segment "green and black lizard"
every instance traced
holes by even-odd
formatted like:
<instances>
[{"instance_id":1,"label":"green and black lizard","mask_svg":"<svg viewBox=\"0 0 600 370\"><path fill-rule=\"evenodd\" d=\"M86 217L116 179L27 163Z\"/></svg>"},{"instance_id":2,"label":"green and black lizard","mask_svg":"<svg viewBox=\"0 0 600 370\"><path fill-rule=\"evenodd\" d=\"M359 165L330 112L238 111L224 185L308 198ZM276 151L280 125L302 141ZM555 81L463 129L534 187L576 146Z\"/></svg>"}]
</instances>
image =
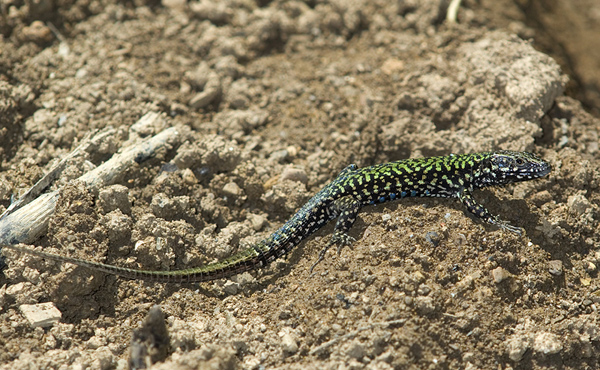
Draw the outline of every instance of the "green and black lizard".
<instances>
[{"instance_id":1,"label":"green and black lizard","mask_svg":"<svg viewBox=\"0 0 600 370\"><path fill-rule=\"evenodd\" d=\"M127 278L158 282L178 283L201 282L224 278L264 266L287 253L333 219L337 219L332 237L311 269L322 260L329 247L336 245L340 248L355 241L347 233L352 226L361 207L408 197L429 197L458 198L469 211L482 220L514 233L521 234L521 229L510 225L491 213L473 198L472 190L534 179L547 175L551 170L551 165L532 153L509 151L496 151L479 153L403 160L361 168L349 164L338 176L315 195L290 219L267 238L224 260L204 266L172 271L156 271L138 270L51 254L13 245L4 245L5 248L50 259L82 266Z\"/></svg>"}]
</instances>

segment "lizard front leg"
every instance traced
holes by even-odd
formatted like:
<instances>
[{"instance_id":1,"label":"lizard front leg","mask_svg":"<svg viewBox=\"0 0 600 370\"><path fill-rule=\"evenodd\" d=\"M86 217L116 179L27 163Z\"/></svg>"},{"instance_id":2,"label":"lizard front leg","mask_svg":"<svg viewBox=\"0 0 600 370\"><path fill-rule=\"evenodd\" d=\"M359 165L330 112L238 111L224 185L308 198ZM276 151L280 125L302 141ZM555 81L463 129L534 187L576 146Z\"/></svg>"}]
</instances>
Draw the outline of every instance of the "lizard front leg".
<instances>
[{"instance_id":1,"label":"lizard front leg","mask_svg":"<svg viewBox=\"0 0 600 370\"><path fill-rule=\"evenodd\" d=\"M479 218L488 223L493 224L501 228L517 234L522 236L523 228L513 226L506 222L501 220L496 216L492 214L482 205L477 202L472 195L470 191L466 189L462 189L458 194L458 197L465 206L467 210Z\"/></svg>"},{"instance_id":2,"label":"lizard front leg","mask_svg":"<svg viewBox=\"0 0 600 370\"><path fill-rule=\"evenodd\" d=\"M361 205L359 201L350 196L345 196L334 201L331 206L333 211L338 217L332 237L325 247L320 252L317 261L311 266L310 271L312 274L313 269L323 260L326 253L331 246L336 245L338 246L338 254L340 253L344 246L353 244L352 243L356 240L348 234L348 232L354 223Z\"/></svg>"}]
</instances>

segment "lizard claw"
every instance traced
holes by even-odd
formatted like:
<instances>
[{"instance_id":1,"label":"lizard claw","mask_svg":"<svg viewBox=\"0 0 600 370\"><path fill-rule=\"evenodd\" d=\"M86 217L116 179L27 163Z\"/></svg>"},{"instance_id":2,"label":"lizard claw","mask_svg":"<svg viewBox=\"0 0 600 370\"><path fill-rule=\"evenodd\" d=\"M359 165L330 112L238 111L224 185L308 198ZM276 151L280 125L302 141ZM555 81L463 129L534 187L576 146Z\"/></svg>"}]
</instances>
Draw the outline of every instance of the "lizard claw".
<instances>
[{"instance_id":1,"label":"lizard claw","mask_svg":"<svg viewBox=\"0 0 600 370\"><path fill-rule=\"evenodd\" d=\"M315 267L323 260L325 255L328 250L332 245L337 244L338 246L337 251L339 256L344 246L349 246L357 240L355 238L345 233L335 233L332 237L328 244L320 251L317 261L312 265L310 269L310 273L312 274Z\"/></svg>"},{"instance_id":2,"label":"lizard claw","mask_svg":"<svg viewBox=\"0 0 600 370\"><path fill-rule=\"evenodd\" d=\"M520 236L522 236L524 231L524 229L520 227L513 226L506 222L500 221L502 222L498 222L497 224L500 228L514 233Z\"/></svg>"},{"instance_id":3,"label":"lizard claw","mask_svg":"<svg viewBox=\"0 0 600 370\"><path fill-rule=\"evenodd\" d=\"M342 236L338 239L336 243L338 246L337 250L338 256L341 254L342 249L346 246L351 246L356 240L355 238L347 234L342 234Z\"/></svg>"}]
</instances>

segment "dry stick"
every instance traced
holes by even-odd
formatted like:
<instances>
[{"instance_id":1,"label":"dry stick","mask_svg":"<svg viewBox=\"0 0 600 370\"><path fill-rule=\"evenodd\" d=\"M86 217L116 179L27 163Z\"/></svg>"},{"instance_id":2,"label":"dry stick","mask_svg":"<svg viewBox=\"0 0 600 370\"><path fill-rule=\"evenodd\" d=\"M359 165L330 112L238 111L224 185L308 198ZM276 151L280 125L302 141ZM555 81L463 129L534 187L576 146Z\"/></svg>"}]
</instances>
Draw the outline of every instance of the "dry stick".
<instances>
[{"instance_id":1,"label":"dry stick","mask_svg":"<svg viewBox=\"0 0 600 370\"><path fill-rule=\"evenodd\" d=\"M58 163L32 187L16 201L12 203L0 217L0 221L18 209L28 204L38 197L58 178L69 162L73 158L88 150L88 149L92 144L96 145L107 137L116 133L116 130L112 128L108 128L91 138L92 134L89 134L84 137L81 144Z\"/></svg>"},{"instance_id":2,"label":"dry stick","mask_svg":"<svg viewBox=\"0 0 600 370\"><path fill-rule=\"evenodd\" d=\"M457 16L458 10L461 4L461 0L451 0L451 2L448 8L446 16L446 21L449 23L456 23L457 21Z\"/></svg>"},{"instance_id":3,"label":"dry stick","mask_svg":"<svg viewBox=\"0 0 600 370\"><path fill-rule=\"evenodd\" d=\"M78 180L83 182L90 190L97 190L102 187L116 183L126 170L155 156L159 150L176 145L179 139L179 132L174 128L169 128L156 135L126 149L121 153L116 154L108 161L81 176ZM59 195L59 189L39 196L34 200L0 219L0 245L5 244L31 243L46 232L49 218L54 212ZM151 112L142 117L140 121L163 120L159 114ZM57 175L51 170L52 178Z\"/></svg>"},{"instance_id":4,"label":"dry stick","mask_svg":"<svg viewBox=\"0 0 600 370\"><path fill-rule=\"evenodd\" d=\"M366 326L360 327L354 331L326 342L310 351L308 355L314 355L343 340L350 339L354 338L359 332L372 329L381 326L400 325L405 323L408 319L397 319L399 320L394 320L382 322L377 322Z\"/></svg>"}]
</instances>

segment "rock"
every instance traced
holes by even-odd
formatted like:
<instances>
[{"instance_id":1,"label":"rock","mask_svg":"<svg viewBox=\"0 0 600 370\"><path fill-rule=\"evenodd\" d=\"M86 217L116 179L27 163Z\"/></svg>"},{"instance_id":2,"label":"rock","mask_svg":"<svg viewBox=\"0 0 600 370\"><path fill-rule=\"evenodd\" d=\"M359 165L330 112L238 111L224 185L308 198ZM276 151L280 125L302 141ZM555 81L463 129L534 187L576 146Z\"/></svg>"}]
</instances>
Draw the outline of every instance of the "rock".
<instances>
[{"instance_id":1,"label":"rock","mask_svg":"<svg viewBox=\"0 0 600 370\"><path fill-rule=\"evenodd\" d=\"M535 351L544 355L551 355L559 353L563 348L560 338L556 335L548 332L542 332L538 333L534 339L533 348Z\"/></svg>"},{"instance_id":2,"label":"rock","mask_svg":"<svg viewBox=\"0 0 600 370\"><path fill-rule=\"evenodd\" d=\"M25 287L25 283L21 282L11 285L9 285L5 290L5 294L8 296L15 296L22 293L23 292Z\"/></svg>"},{"instance_id":3,"label":"rock","mask_svg":"<svg viewBox=\"0 0 600 370\"><path fill-rule=\"evenodd\" d=\"M308 182L308 177L305 171L301 169L290 167L286 167L283 171L280 178L282 181L285 180L297 181L302 183L306 185Z\"/></svg>"},{"instance_id":4,"label":"rock","mask_svg":"<svg viewBox=\"0 0 600 370\"><path fill-rule=\"evenodd\" d=\"M498 268L493 269L491 273L492 273L492 277L495 283L498 284L510 277L510 273L506 270L501 267L496 267Z\"/></svg>"},{"instance_id":5,"label":"rock","mask_svg":"<svg viewBox=\"0 0 600 370\"><path fill-rule=\"evenodd\" d=\"M562 275L563 271L563 265L562 261L558 260L553 260L548 262L548 267L550 274L557 276L558 276Z\"/></svg>"},{"instance_id":6,"label":"rock","mask_svg":"<svg viewBox=\"0 0 600 370\"><path fill-rule=\"evenodd\" d=\"M288 158L289 154L287 150L285 149L281 149L283 150L279 150L272 152L270 156L269 155L269 159L275 162L282 163Z\"/></svg>"},{"instance_id":7,"label":"rock","mask_svg":"<svg viewBox=\"0 0 600 370\"><path fill-rule=\"evenodd\" d=\"M53 302L46 302L44 303L35 304L31 305L25 304L19 306L19 309L24 316L29 322L32 327L49 327L59 322L62 316L61 312L56 308Z\"/></svg>"},{"instance_id":8,"label":"rock","mask_svg":"<svg viewBox=\"0 0 600 370\"><path fill-rule=\"evenodd\" d=\"M417 290L417 294L424 296L428 295L431 291L431 288L428 286L424 284L420 284Z\"/></svg>"},{"instance_id":9,"label":"rock","mask_svg":"<svg viewBox=\"0 0 600 370\"><path fill-rule=\"evenodd\" d=\"M296 340L291 334L287 333L282 336L281 340L282 348L285 354L289 355L293 355L297 352L299 348Z\"/></svg>"},{"instance_id":10,"label":"rock","mask_svg":"<svg viewBox=\"0 0 600 370\"><path fill-rule=\"evenodd\" d=\"M229 280L224 284L223 289L223 291L228 295L233 295L237 294L240 289L240 285L239 283Z\"/></svg>"},{"instance_id":11,"label":"rock","mask_svg":"<svg viewBox=\"0 0 600 370\"><path fill-rule=\"evenodd\" d=\"M584 265L585 271L591 274L595 272L596 272L597 268L596 264L590 261L587 261Z\"/></svg>"},{"instance_id":12,"label":"rock","mask_svg":"<svg viewBox=\"0 0 600 370\"><path fill-rule=\"evenodd\" d=\"M95 358L90 367L96 369L104 370L108 370L113 368L114 357L111 351L106 345L102 347L98 348L95 352L94 356Z\"/></svg>"},{"instance_id":13,"label":"rock","mask_svg":"<svg viewBox=\"0 0 600 370\"><path fill-rule=\"evenodd\" d=\"M94 349L94 350L106 345L107 343L106 339L103 335L102 337L95 335L90 338L85 344L88 349Z\"/></svg>"},{"instance_id":14,"label":"rock","mask_svg":"<svg viewBox=\"0 0 600 370\"><path fill-rule=\"evenodd\" d=\"M201 20L208 20L216 24L221 24L225 23L229 21L233 14L233 9L229 6L227 2L223 2L206 0L201 0L199 1L190 2L190 9L193 15L197 18Z\"/></svg>"},{"instance_id":15,"label":"rock","mask_svg":"<svg viewBox=\"0 0 600 370\"><path fill-rule=\"evenodd\" d=\"M159 305L154 305L148 312L147 316L141 326L133 330L129 351L129 368L136 369L145 369L150 365L157 362L161 362L165 360L169 350L170 338L164 315ZM107 348L102 346L98 351L102 348Z\"/></svg>"},{"instance_id":16,"label":"rock","mask_svg":"<svg viewBox=\"0 0 600 370\"><path fill-rule=\"evenodd\" d=\"M251 221L252 229L256 231L260 231L266 224L267 223L267 219L263 215L249 214L247 218Z\"/></svg>"},{"instance_id":17,"label":"rock","mask_svg":"<svg viewBox=\"0 0 600 370\"><path fill-rule=\"evenodd\" d=\"M25 41L31 41L38 44L43 44L53 41L54 37L51 31L42 21L37 20L32 22L30 26L24 27L21 32L20 38L21 38Z\"/></svg>"},{"instance_id":18,"label":"rock","mask_svg":"<svg viewBox=\"0 0 600 370\"><path fill-rule=\"evenodd\" d=\"M207 80L203 87L203 91L198 93L190 99L189 104L193 109L200 109L205 107L210 104L214 101L221 97L222 91L220 78L218 76L215 72L212 72L207 76Z\"/></svg>"},{"instance_id":19,"label":"rock","mask_svg":"<svg viewBox=\"0 0 600 370\"><path fill-rule=\"evenodd\" d=\"M224 194L230 196L234 197L238 197L242 192L242 189L234 182L230 182L226 184L225 184L222 190Z\"/></svg>"},{"instance_id":20,"label":"rock","mask_svg":"<svg viewBox=\"0 0 600 370\"><path fill-rule=\"evenodd\" d=\"M433 231L429 231L428 233L427 231L425 238L433 247L437 247L439 245L441 238L439 234L437 232Z\"/></svg>"},{"instance_id":21,"label":"rock","mask_svg":"<svg viewBox=\"0 0 600 370\"><path fill-rule=\"evenodd\" d=\"M186 9L187 5L187 1L185 0L161 0L161 4L165 7L170 9L179 11L183 11Z\"/></svg>"},{"instance_id":22,"label":"rock","mask_svg":"<svg viewBox=\"0 0 600 370\"><path fill-rule=\"evenodd\" d=\"M399 59L391 58L383 62L381 69L382 72L387 75L393 75L403 71L405 66L403 61Z\"/></svg>"},{"instance_id":23,"label":"rock","mask_svg":"<svg viewBox=\"0 0 600 370\"><path fill-rule=\"evenodd\" d=\"M99 191L98 198L98 203L101 208L103 213L108 213L113 211L119 209L125 214L131 214L131 203L128 198L129 190L128 188L122 185L117 184L106 187Z\"/></svg>"},{"instance_id":24,"label":"rock","mask_svg":"<svg viewBox=\"0 0 600 370\"><path fill-rule=\"evenodd\" d=\"M232 281L238 283L240 287L247 285L256 281L256 278L249 273L249 272L245 272L231 277Z\"/></svg>"},{"instance_id":25,"label":"rock","mask_svg":"<svg viewBox=\"0 0 600 370\"><path fill-rule=\"evenodd\" d=\"M530 347L530 341L528 336L520 334L515 334L506 341L505 342L507 350L507 354L510 359L514 361L520 361L523 357L525 353Z\"/></svg>"},{"instance_id":26,"label":"rock","mask_svg":"<svg viewBox=\"0 0 600 370\"><path fill-rule=\"evenodd\" d=\"M188 196L179 196L170 198L164 193L158 193L153 196L151 204L152 211L155 216L165 219L178 219L182 217L188 209L190 200Z\"/></svg>"},{"instance_id":27,"label":"rock","mask_svg":"<svg viewBox=\"0 0 600 370\"><path fill-rule=\"evenodd\" d=\"M426 315L434 312L437 308L434 301L432 297L425 297L421 296L415 298L414 301L415 306L418 312L423 315Z\"/></svg>"},{"instance_id":28,"label":"rock","mask_svg":"<svg viewBox=\"0 0 600 370\"><path fill-rule=\"evenodd\" d=\"M360 342L356 340L350 344L350 345L347 351L347 355L358 360L359 360L366 356L367 352L364 345Z\"/></svg>"},{"instance_id":29,"label":"rock","mask_svg":"<svg viewBox=\"0 0 600 370\"><path fill-rule=\"evenodd\" d=\"M191 98L189 102L190 107L194 109L200 109L205 107L211 103L220 95L221 91L220 89L212 88L198 93Z\"/></svg>"},{"instance_id":30,"label":"rock","mask_svg":"<svg viewBox=\"0 0 600 370\"><path fill-rule=\"evenodd\" d=\"M573 215L578 217L583 215L587 210L589 208L592 206L588 199L583 195L583 191L569 197L567 202L569 209L569 213Z\"/></svg>"},{"instance_id":31,"label":"rock","mask_svg":"<svg viewBox=\"0 0 600 370\"><path fill-rule=\"evenodd\" d=\"M471 275L467 275L461 280L456 284L456 289L457 293L463 293L473 288L475 279Z\"/></svg>"},{"instance_id":32,"label":"rock","mask_svg":"<svg viewBox=\"0 0 600 370\"><path fill-rule=\"evenodd\" d=\"M106 230L106 234L108 238L111 243L121 243L125 244L130 241L131 233L132 221L130 217L124 214L119 210L115 210L102 217L102 222L105 226Z\"/></svg>"},{"instance_id":33,"label":"rock","mask_svg":"<svg viewBox=\"0 0 600 370\"><path fill-rule=\"evenodd\" d=\"M218 126L221 133L227 135L235 135L242 131L247 134L250 134L253 130L262 126L268 122L269 114L262 110L250 109L248 110L228 110L217 113L213 119L213 123Z\"/></svg>"},{"instance_id":34,"label":"rock","mask_svg":"<svg viewBox=\"0 0 600 370\"><path fill-rule=\"evenodd\" d=\"M192 170L191 170L188 168L187 168L183 170L181 174L183 182L188 185L193 185L197 184L198 181Z\"/></svg>"}]
</instances>

